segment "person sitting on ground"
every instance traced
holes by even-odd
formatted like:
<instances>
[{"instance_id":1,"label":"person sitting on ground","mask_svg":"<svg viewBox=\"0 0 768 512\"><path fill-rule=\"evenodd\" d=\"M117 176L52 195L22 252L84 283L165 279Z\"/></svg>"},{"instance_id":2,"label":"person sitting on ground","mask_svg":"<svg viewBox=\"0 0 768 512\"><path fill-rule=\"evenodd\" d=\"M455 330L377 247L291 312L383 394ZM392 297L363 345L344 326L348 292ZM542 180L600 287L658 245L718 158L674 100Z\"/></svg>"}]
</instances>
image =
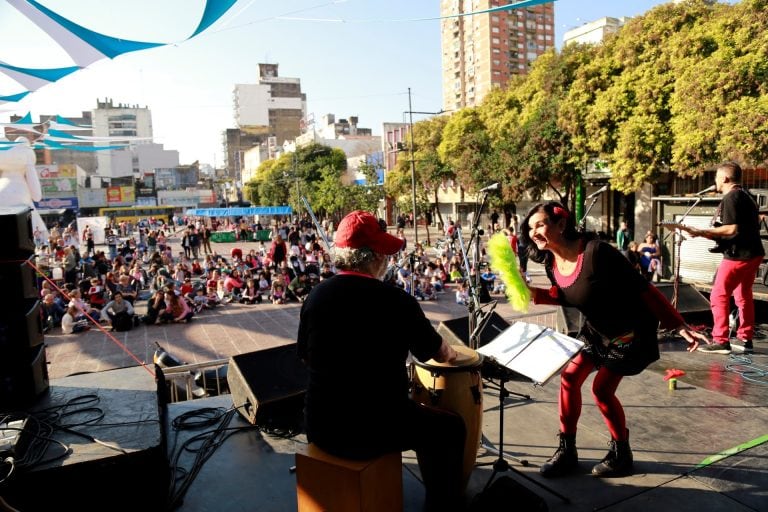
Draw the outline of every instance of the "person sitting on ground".
<instances>
[{"instance_id":1,"label":"person sitting on ground","mask_svg":"<svg viewBox=\"0 0 768 512\"><path fill-rule=\"evenodd\" d=\"M303 272L299 272L293 280L288 285L286 294L289 299L296 300L299 302L303 302L311 290L311 286L308 280L308 275Z\"/></svg>"},{"instance_id":2,"label":"person sitting on ground","mask_svg":"<svg viewBox=\"0 0 768 512\"><path fill-rule=\"evenodd\" d=\"M468 291L467 286L463 281L459 281L455 293L455 299L457 304L463 305L467 305L469 302L469 295Z\"/></svg>"},{"instance_id":3,"label":"person sitting on ground","mask_svg":"<svg viewBox=\"0 0 768 512\"><path fill-rule=\"evenodd\" d=\"M71 334L85 331L91 328L86 319L77 320L78 310L76 306L70 305L61 320L61 325L63 334Z\"/></svg>"},{"instance_id":4,"label":"person sitting on ground","mask_svg":"<svg viewBox=\"0 0 768 512\"><path fill-rule=\"evenodd\" d=\"M224 286L227 302L231 302L239 299L243 289L245 287L245 283L242 279L238 270L233 270L229 272L225 271Z\"/></svg>"},{"instance_id":5,"label":"person sitting on ground","mask_svg":"<svg viewBox=\"0 0 768 512\"><path fill-rule=\"evenodd\" d=\"M164 300L166 304L166 309L160 316L159 321L162 323L186 323L193 317L193 312L190 307L184 299L178 296L172 291L165 291Z\"/></svg>"},{"instance_id":6,"label":"person sitting on ground","mask_svg":"<svg viewBox=\"0 0 768 512\"><path fill-rule=\"evenodd\" d=\"M133 326L134 309L131 302L125 299L121 291L116 291L112 300L106 304L102 310L107 316L114 331L125 331L130 330Z\"/></svg>"},{"instance_id":7,"label":"person sitting on ground","mask_svg":"<svg viewBox=\"0 0 768 512\"><path fill-rule=\"evenodd\" d=\"M56 297L54 293L47 293L43 299L42 304L42 311L44 323L44 328L46 331L61 325L61 321L63 316L66 312L65 308L56 301Z\"/></svg>"},{"instance_id":8,"label":"person sitting on ground","mask_svg":"<svg viewBox=\"0 0 768 512\"><path fill-rule=\"evenodd\" d=\"M75 318L76 321L87 318L86 314L91 317L94 321L98 322L101 317L100 309L92 307L83 300L79 289L73 289L67 292L70 299L69 306L76 306L77 314Z\"/></svg>"},{"instance_id":9,"label":"person sitting on ground","mask_svg":"<svg viewBox=\"0 0 768 512\"><path fill-rule=\"evenodd\" d=\"M207 305L211 308L220 305L221 301L217 291L217 284L210 285L210 283L207 287L207 291L206 295L207 299Z\"/></svg>"},{"instance_id":10,"label":"person sitting on ground","mask_svg":"<svg viewBox=\"0 0 768 512\"><path fill-rule=\"evenodd\" d=\"M204 309L211 309L215 306L209 304L209 300L206 294L206 290L201 285L194 290L195 295L193 299L195 312L198 313Z\"/></svg>"},{"instance_id":11,"label":"person sitting on ground","mask_svg":"<svg viewBox=\"0 0 768 512\"><path fill-rule=\"evenodd\" d=\"M115 294L120 293L123 299L133 305L137 297L137 293L135 285L133 284L129 275L124 274L119 276L118 281L115 291L112 295L112 299L114 300Z\"/></svg>"},{"instance_id":12,"label":"person sitting on ground","mask_svg":"<svg viewBox=\"0 0 768 512\"><path fill-rule=\"evenodd\" d=\"M143 319L144 323L147 325L153 325L160 322L159 321L160 314L164 312L167 307L164 300L165 292L162 288L154 291L147 304L147 312Z\"/></svg>"},{"instance_id":13,"label":"person sitting on ground","mask_svg":"<svg viewBox=\"0 0 768 512\"><path fill-rule=\"evenodd\" d=\"M285 293L285 285L284 280L282 274L276 273L273 278L272 281L270 297L273 304L285 304L286 300Z\"/></svg>"},{"instance_id":14,"label":"person sitting on ground","mask_svg":"<svg viewBox=\"0 0 768 512\"><path fill-rule=\"evenodd\" d=\"M246 280L246 284L244 288L240 297L240 303L247 304L253 304L262 302L262 297L259 288L254 279L251 278Z\"/></svg>"}]
</instances>

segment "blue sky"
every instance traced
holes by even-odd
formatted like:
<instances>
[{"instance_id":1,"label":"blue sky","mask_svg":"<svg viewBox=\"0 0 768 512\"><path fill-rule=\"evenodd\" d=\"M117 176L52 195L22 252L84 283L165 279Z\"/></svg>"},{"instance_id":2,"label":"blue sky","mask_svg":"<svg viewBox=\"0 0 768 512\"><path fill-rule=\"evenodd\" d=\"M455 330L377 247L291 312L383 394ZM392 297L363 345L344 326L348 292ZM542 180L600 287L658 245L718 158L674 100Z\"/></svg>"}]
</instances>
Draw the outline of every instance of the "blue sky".
<instances>
[{"instance_id":1,"label":"blue sky","mask_svg":"<svg viewBox=\"0 0 768 512\"><path fill-rule=\"evenodd\" d=\"M181 163L199 162L222 165L221 131L234 126L232 96L235 83L256 83L259 62L278 62L280 76L301 78L310 113L318 120L328 112L340 117L358 116L360 125L380 134L382 121L403 121L403 112L408 110L407 89L412 88L413 111L436 111L441 109L441 58L439 21L412 21L439 16L439 0L240 0L221 21L193 40L185 41L198 24L204 4L202 0L38 0L41 4L90 29L113 36L136 40L176 43L170 46L122 55L113 60L103 60L31 94L19 103L0 104L0 121L7 122L9 114L58 114L71 117L95 108L97 98L150 107L152 112L155 141L180 151ZM71 59L47 35L10 5L0 0L0 61L22 67L62 67L72 65ZM634 16L664 2L651 0L609 1L558 0L555 4L556 41L559 47L564 31L604 16ZM18 84L0 74L0 96L22 91Z\"/></svg>"}]
</instances>

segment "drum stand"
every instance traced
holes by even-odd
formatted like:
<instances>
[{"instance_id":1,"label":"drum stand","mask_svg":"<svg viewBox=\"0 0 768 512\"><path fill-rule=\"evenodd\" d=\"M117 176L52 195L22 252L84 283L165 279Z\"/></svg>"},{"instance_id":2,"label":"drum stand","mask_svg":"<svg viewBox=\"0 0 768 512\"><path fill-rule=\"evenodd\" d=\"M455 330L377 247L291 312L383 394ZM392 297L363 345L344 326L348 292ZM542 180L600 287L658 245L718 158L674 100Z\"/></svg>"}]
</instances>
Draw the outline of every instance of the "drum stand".
<instances>
[{"instance_id":1,"label":"drum stand","mask_svg":"<svg viewBox=\"0 0 768 512\"><path fill-rule=\"evenodd\" d=\"M488 489L498 473L510 471L547 491L558 498L565 503L570 503L570 499L532 478L524 473L517 470L511 466L505 457L513 459L525 467L529 464L527 460L517 458L504 451L504 424L505 400L510 394L505 385L508 380L507 376L502 374L499 378L498 388L499 392L499 441L498 448L494 448L486 443L481 443L481 447L489 451L498 453L498 458L493 462L476 464L477 467L484 466L492 466L493 471L482 492L484 492Z\"/></svg>"}]
</instances>

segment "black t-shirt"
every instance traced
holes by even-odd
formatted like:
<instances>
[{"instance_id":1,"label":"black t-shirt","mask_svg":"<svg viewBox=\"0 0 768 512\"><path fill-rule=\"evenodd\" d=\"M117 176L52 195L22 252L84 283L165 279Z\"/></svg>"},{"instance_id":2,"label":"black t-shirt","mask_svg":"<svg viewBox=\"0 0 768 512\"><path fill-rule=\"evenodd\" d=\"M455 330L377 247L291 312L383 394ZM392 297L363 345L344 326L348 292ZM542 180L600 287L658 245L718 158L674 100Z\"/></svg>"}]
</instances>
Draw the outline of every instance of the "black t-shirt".
<instances>
[{"instance_id":1,"label":"black t-shirt","mask_svg":"<svg viewBox=\"0 0 768 512\"><path fill-rule=\"evenodd\" d=\"M716 215L715 222L724 225L736 224L739 234L725 242L729 247L724 253L724 258L731 260L749 260L755 257L765 255L760 236L759 215L756 203L744 190L739 187L727 193L723 198Z\"/></svg>"},{"instance_id":2,"label":"black t-shirt","mask_svg":"<svg viewBox=\"0 0 768 512\"><path fill-rule=\"evenodd\" d=\"M349 274L333 276L314 287L302 307L297 341L299 356L308 362L310 378L306 398L306 429L308 438L330 452L343 456L364 458L399 449L398 433L408 429L401 416L408 402L408 376L405 362L409 351L420 360L429 360L439 349L441 338L424 314L418 302L401 289L372 278Z\"/></svg>"},{"instance_id":3,"label":"black t-shirt","mask_svg":"<svg viewBox=\"0 0 768 512\"><path fill-rule=\"evenodd\" d=\"M586 318L588 324L584 332L597 332L608 341L633 331L637 350L633 355L636 372L659 358L657 336L658 320L643 299L643 294L650 285L644 277L634 269L628 260L616 249L607 243L592 239L584 246L582 265L576 276L568 276L574 281L566 286L555 279L551 267L546 270L552 282L557 288L560 301L563 305L576 307ZM596 350L588 350L599 365L605 363L599 355L601 351L599 346ZM605 344L605 340L587 336L587 342Z\"/></svg>"}]
</instances>

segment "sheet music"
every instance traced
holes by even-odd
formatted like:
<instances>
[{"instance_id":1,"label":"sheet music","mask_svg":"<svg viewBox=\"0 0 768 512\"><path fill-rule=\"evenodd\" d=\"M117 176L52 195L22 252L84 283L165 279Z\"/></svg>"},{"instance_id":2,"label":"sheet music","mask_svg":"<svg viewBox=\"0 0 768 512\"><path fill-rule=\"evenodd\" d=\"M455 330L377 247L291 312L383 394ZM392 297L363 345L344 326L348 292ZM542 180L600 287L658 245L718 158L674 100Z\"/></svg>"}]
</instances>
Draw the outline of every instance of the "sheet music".
<instances>
[{"instance_id":1,"label":"sheet music","mask_svg":"<svg viewBox=\"0 0 768 512\"><path fill-rule=\"evenodd\" d=\"M547 327L523 322L516 322L485 346L479 348L477 352L494 359L500 364L529 378L538 384L544 384L584 347L584 343L577 339L567 336Z\"/></svg>"}]
</instances>

